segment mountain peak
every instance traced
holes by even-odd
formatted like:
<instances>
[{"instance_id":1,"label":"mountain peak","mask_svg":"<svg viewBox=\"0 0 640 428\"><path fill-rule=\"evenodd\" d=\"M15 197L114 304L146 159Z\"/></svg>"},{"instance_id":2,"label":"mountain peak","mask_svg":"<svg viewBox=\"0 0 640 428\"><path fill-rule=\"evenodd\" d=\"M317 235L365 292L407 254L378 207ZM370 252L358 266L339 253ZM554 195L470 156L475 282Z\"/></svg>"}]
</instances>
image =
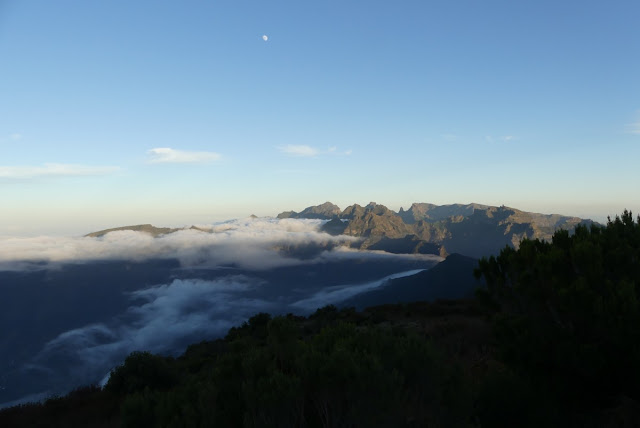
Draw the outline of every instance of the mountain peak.
<instances>
[{"instance_id":1,"label":"mountain peak","mask_svg":"<svg viewBox=\"0 0 640 428\"><path fill-rule=\"evenodd\" d=\"M278 214L277 218L281 219L286 218L296 218L319 219L323 219L328 220L340 215L342 210L336 205L328 201L320 205L307 207L299 213L292 211L288 211Z\"/></svg>"}]
</instances>

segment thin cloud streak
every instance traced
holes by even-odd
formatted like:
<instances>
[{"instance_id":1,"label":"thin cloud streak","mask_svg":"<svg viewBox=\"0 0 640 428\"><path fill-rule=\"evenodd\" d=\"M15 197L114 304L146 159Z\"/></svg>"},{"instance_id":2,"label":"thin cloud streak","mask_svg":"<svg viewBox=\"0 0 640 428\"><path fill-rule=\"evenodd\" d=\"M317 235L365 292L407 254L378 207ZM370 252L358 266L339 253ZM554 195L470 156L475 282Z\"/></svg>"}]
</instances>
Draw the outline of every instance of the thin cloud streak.
<instances>
[{"instance_id":1,"label":"thin cloud streak","mask_svg":"<svg viewBox=\"0 0 640 428\"><path fill-rule=\"evenodd\" d=\"M348 156L352 154L353 151L350 149L343 152L338 152L336 146L329 147L326 151L322 151L316 148L306 145L283 145L276 148L281 152L290 156L301 157L316 157L320 155L339 155L339 154Z\"/></svg>"},{"instance_id":2,"label":"thin cloud streak","mask_svg":"<svg viewBox=\"0 0 640 428\"><path fill-rule=\"evenodd\" d=\"M121 169L119 167L111 166L93 166L70 164L47 163L42 166L0 166L0 179L28 179L52 177L63 177L86 176L105 175L113 173Z\"/></svg>"},{"instance_id":3,"label":"thin cloud streak","mask_svg":"<svg viewBox=\"0 0 640 428\"><path fill-rule=\"evenodd\" d=\"M319 151L312 147L305 145L286 145L284 146L279 146L278 148L281 152L292 156L305 157L313 157L318 155Z\"/></svg>"},{"instance_id":4,"label":"thin cloud streak","mask_svg":"<svg viewBox=\"0 0 640 428\"><path fill-rule=\"evenodd\" d=\"M221 159L221 155L215 152L193 151L185 151L168 148L153 148L147 151L149 156L148 163L208 163L218 161Z\"/></svg>"},{"instance_id":5,"label":"thin cloud streak","mask_svg":"<svg viewBox=\"0 0 640 428\"><path fill-rule=\"evenodd\" d=\"M383 286L391 280L413 275L423 271L425 269L416 269L390 275L377 280L355 285L351 284L345 284L331 287L321 290L309 297L298 301L291 304L292 307L305 310L309 312L326 305L331 304L336 304L349 298L370 290Z\"/></svg>"}]
</instances>

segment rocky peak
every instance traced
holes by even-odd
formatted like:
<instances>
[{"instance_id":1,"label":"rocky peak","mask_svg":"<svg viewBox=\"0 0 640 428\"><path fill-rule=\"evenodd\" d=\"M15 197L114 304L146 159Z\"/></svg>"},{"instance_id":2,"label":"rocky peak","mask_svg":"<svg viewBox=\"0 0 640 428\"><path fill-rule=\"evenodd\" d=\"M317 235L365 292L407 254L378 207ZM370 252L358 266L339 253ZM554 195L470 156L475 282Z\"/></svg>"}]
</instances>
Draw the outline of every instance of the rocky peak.
<instances>
[{"instance_id":1,"label":"rocky peak","mask_svg":"<svg viewBox=\"0 0 640 428\"><path fill-rule=\"evenodd\" d=\"M341 209L336 205L330 202L326 202L320 205L307 207L299 213L292 211L288 211L278 214L277 218L281 219L288 218L324 219L331 219L341 214Z\"/></svg>"},{"instance_id":2,"label":"rocky peak","mask_svg":"<svg viewBox=\"0 0 640 428\"><path fill-rule=\"evenodd\" d=\"M356 217L359 217L363 215L365 211L363 207L357 204L352 204L354 205L349 206L341 213L340 217L343 218L348 219L352 219Z\"/></svg>"}]
</instances>

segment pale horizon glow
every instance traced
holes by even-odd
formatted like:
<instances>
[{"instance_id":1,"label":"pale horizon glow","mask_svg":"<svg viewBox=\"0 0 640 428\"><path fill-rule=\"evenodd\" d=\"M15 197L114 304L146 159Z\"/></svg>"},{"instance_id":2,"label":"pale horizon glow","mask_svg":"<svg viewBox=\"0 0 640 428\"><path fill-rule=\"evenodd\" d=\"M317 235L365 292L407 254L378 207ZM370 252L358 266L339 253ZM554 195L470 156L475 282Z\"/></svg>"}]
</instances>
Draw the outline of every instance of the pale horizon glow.
<instances>
[{"instance_id":1,"label":"pale horizon glow","mask_svg":"<svg viewBox=\"0 0 640 428\"><path fill-rule=\"evenodd\" d=\"M42 166L0 166L0 179L30 179L44 177L57 177L80 176L85 176L109 174L117 171L121 168L112 166L91 166L81 165L59 164L45 164Z\"/></svg>"}]
</instances>

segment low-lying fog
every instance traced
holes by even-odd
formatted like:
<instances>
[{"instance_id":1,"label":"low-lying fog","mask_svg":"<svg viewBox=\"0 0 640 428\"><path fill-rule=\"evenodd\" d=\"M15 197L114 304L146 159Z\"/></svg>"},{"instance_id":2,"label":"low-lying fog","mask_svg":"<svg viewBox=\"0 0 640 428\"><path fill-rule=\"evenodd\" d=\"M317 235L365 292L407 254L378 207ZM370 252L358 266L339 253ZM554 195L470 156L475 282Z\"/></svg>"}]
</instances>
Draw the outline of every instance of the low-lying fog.
<instances>
[{"instance_id":1,"label":"low-lying fog","mask_svg":"<svg viewBox=\"0 0 640 428\"><path fill-rule=\"evenodd\" d=\"M41 399L80 386L99 382L132 351L141 350L177 355L190 343L219 337L257 312L309 314L319 307L340 302L383 284L388 279L412 274L431 267L442 259L435 256L398 255L349 249L346 245L357 238L345 236L331 236L319 231L322 220L245 219L200 227L207 231L185 230L154 238L145 233L129 231L112 232L100 238L3 238L0 242L0 407L26 400Z\"/></svg>"}]
</instances>

